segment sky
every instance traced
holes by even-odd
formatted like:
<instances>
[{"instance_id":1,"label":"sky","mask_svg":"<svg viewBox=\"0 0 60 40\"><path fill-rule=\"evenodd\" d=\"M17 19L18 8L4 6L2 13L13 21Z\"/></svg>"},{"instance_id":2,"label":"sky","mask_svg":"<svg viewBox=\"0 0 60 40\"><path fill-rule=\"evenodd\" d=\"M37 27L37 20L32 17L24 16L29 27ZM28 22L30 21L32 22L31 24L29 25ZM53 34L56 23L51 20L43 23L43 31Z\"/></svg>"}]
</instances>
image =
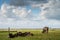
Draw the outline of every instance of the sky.
<instances>
[{"instance_id":1,"label":"sky","mask_svg":"<svg viewBox=\"0 0 60 40\"><path fill-rule=\"evenodd\" d=\"M7 27L14 28L42 28L46 26L50 27L51 28L60 28L60 0L0 0L0 28L9 28Z\"/></svg>"}]
</instances>

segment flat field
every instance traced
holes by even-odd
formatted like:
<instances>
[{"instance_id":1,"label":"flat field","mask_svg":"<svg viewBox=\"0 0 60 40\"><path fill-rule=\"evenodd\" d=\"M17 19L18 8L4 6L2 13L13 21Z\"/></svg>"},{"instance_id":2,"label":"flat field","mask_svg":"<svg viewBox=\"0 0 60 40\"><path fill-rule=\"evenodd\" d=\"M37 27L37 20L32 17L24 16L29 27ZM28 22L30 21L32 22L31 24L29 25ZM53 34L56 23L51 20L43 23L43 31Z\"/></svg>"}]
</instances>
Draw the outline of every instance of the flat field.
<instances>
[{"instance_id":1,"label":"flat field","mask_svg":"<svg viewBox=\"0 0 60 40\"><path fill-rule=\"evenodd\" d=\"M34 36L30 36L22 37L18 37L12 38L8 38L8 31L0 31L0 40L60 40L60 30L50 30L48 34L46 32L45 34L41 33L41 30L20 30L18 31L25 32L30 32L34 34ZM13 33L17 33L15 32L10 32Z\"/></svg>"}]
</instances>

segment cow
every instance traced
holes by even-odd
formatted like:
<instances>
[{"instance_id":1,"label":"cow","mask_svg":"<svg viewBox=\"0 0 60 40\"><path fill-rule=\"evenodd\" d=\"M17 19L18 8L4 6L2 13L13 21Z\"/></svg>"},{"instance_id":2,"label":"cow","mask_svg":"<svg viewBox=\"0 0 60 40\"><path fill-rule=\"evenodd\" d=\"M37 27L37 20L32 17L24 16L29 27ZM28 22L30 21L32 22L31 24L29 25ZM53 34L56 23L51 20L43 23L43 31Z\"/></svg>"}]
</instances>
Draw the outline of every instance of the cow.
<instances>
[{"instance_id":1,"label":"cow","mask_svg":"<svg viewBox=\"0 0 60 40\"><path fill-rule=\"evenodd\" d=\"M16 36L11 33L9 33L9 38L14 38Z\"/></svg>"},{"instance_id":2,"label":"cow","mask_svg":"<svg viewBox=\"0 0 60 40\"><path fill-rule=\"evenodd\" d=\"M48 33L49 29L48 27L44 27L42 33Z\"/></svg>"}]
</instances>

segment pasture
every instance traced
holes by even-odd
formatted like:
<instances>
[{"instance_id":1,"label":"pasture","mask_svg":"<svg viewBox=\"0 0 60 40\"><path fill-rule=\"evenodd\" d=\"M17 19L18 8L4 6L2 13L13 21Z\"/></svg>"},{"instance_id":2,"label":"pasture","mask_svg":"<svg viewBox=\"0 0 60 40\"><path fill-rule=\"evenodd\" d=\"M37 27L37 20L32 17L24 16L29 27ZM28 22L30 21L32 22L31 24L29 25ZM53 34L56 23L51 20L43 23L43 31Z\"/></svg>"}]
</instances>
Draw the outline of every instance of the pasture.
<instances>
[{"instance_id":1,"label":"pasture","mask_svg":"<svg viewBox=\"0 0 60 40\"><path fill-rule=\"evenodd\" d=\"M0 40L60 40L60 30L50 30L48 34L46 33L42 34L44 33L41 33L41 30L18 30L19 33L19 31L22 32L30 32L34 34L34 36L30 36L22 37L18 37L12 38L8 38L8 33L9 35L8 31L0 31ZM14 32L15 31L11 32L13 31L10 32L14 34L16 33L16 31Z\"/></svg>"}]
</instances>

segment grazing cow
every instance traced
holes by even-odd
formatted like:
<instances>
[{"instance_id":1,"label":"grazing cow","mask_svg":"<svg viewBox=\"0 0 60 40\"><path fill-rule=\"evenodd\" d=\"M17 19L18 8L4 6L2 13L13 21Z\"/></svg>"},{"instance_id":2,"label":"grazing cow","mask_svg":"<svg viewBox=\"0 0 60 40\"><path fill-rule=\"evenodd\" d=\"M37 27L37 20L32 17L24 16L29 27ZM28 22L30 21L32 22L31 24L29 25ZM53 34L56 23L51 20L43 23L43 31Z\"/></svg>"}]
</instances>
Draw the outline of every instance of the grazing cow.
<instances>
[{"instance_id":1,"label":"grazing cow","mask_svg":"<svg viewBox=\"0 0 60 40\"><path fill-rule=\"evenodd\" d=\"M15 33L14 36L17 37L18 37L18 33Z\"/></svg>"},{"instance_id":2,"label":"grazing cow","mask_svg":"<svg viewBox=\"0 0 60 40\"><path fill-rule=\"evenodd\" d=\"M28 36L33 36L33 34L29 32L26 32L22 33L20 31L18 35L23 37Z\"/></svg>"},{"instance_id":3,"label":"grazing cow","mask_svg":"<svg viewBox=\"0 0 60 40\"><path fill-rule=\"evenodd\" d=\"M28 36L33 36L33 34L29 32L25 32L25 35Z\"/></svg>"},{"instance_id":4,"label":"grazing cow","mask_svg":"<svg viewBox=\"0 0 60 40\"><path fill-rule=\"evenodd\" d=\"M30 35L30 32L25 32L25 35L28 36Z\"/></svg>"},{"instance_id":5,"label":"grazing cow","mask_svg":"<svg viewBox=\"0 0 60 40\"><path fill-rule=\"evenodd\" d=\"M18 34L17 32L18 36L22 36L22 32L18 32Z\"/></svg>"},{"instance_id":6,"label":"grazing cow","mask_svg":"<svg viewBox=\"0 0 60 40\"><path fill-rule=\"evenodd\" d=\"M48 33L49 28L48 27L44 27L42 33Z\"/></svg>"},{"instance_id":7,"label":"grazing cow","mask_svg":"<svg viewBox=\"0 0 60 40\"><path fill-rule=\"evenodd\" d=\"M28 35L30 33L26 32L23 32L25 33L21 33L20 36L24 37Z\"/></svg>"},{"instance_id":8,"label":"grazing cow","mask_svg":"<svg viewBox=\"0 0 60 40\"><path fill-rule=\"evenodd\" d=\"M9 33L9 38L14 38L16 36L11 33Z\"/></svg>"},{"instance_id":9,"label":"grazing cow","mask_svg":"<svg viewBox=\"0 0 60 40\"><path fill-rule=\"evenodd\" d=\"M31 33L31 36L35 35Z\"/></svg>"}]
</instances>

